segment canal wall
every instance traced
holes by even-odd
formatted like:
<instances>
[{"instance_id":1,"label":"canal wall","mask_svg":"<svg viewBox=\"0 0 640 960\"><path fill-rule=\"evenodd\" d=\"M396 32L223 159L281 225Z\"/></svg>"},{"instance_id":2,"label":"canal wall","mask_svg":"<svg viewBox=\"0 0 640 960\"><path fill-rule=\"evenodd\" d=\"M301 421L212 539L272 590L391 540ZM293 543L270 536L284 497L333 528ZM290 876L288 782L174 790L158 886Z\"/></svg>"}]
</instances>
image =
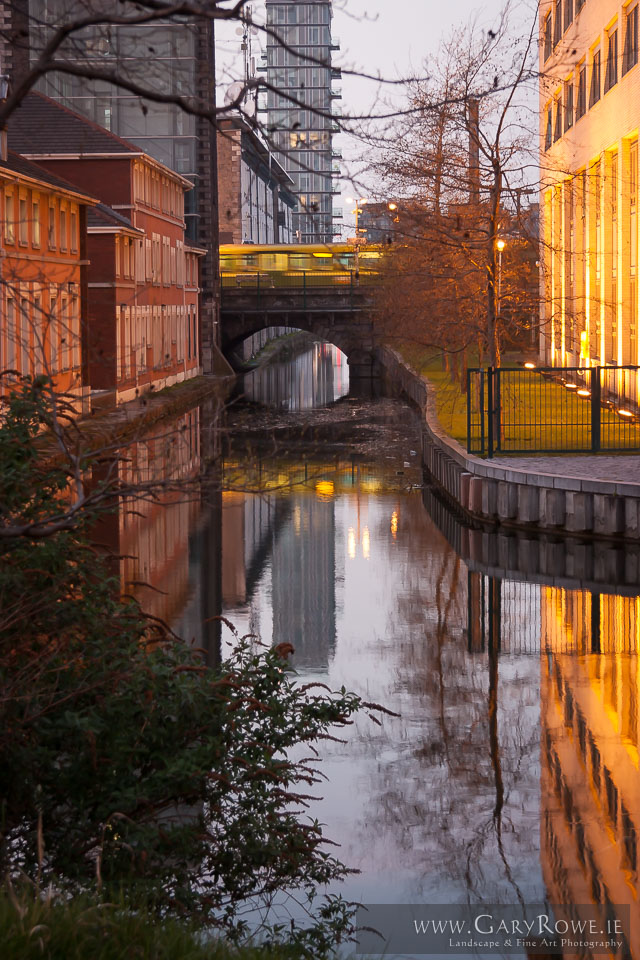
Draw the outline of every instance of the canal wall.
<instances>
[{"instance_id":1,"label":"canal wall","mask_svg":"<svg viewBox=\"0 0 640 960\"><path fill-rule=\"evenodd\" d=\"M496 464L471 455L442 429L437 417L434 388L411 368L396 351L384 346L378 353L386 389L404 394L422 414L422 454L424 466L429 476L446 498L471 519L487 524L605 538L624 538L640 541L640 483L619 482L544 473ZM584 472L580 457L576 457L576 473Z\"/></svg>"}]
</instances>

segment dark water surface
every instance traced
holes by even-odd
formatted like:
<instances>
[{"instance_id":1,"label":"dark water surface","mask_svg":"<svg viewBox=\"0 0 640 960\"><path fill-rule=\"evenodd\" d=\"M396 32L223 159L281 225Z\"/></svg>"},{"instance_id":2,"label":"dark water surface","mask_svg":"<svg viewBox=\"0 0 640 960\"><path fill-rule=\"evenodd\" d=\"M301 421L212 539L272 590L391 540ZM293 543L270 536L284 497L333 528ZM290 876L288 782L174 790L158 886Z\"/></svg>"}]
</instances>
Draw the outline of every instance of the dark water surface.
<instances>
[{"instance_id":1,"label":"dark water surface","mask_svg":"<svg viewBox=\"0 0 640 960\"><path fill-rule=\"evenodd\" d=\"M638 635L640 631L640 597L617 595L615 585L600 593L526 581L524 575L500 580L468 567L450 544L453 519L422 485L417 420L406 405L392 400L356 401L344 397L346 367L315 347L294 361L298 372L277 369L253 379L247 390L251 400L266 402L273 383L275 411L240 404L232 410L205 503L195 497L120 520L120 533L133 560L124 561L123 578L155 612L172 620L185 638L207 648L213 661L231 640L205 619L222 611L241 633L258 633L266 643L290 641L296 650L293 661L302 678L350 688L398 713L378 727L365 715L359 717L346 744L323 744L321 751L328 780L311 812L340 845L340 858L359 871L340 888L348 899L382 903L539 902L599 905L611 917L619 904L631 905L631 922L623 921L624 947L601 955L640 958L638 892L640 796ZM140 464L159 463L165 449L181 477L195 476L217 442L206 429L207 412L194 411L181 420L177 435L147 440ZM133 583L145 579L163 592L153 593ZM567 948L563 956L596 956ZM297 393L286 395L286 383L295 382Z\"/></svg>"}]
</instances>

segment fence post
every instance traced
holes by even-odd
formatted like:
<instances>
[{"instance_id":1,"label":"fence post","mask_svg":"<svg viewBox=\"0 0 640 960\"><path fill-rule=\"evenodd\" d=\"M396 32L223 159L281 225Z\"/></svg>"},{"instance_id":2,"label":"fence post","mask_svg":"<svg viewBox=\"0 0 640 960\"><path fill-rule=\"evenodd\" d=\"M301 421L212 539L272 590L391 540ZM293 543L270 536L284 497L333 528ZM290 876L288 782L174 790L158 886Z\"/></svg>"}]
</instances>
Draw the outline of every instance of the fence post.
<instances>
[{"instance_id":1,"label":"fence post","mask_svg":"<svg viewBox=\"0 0 640 960\"><path fill-rule=\"evenodd\" d=\"M601 400L601 367L597 366L591 370L591 450L595 453L600 451L601 447L601 415L602 411Z\"/></svg>"},{"instance_id":2,"label":"fence post","mask_svg":"<svg viewBox=\"0 0 640 960\"><path fill-rule=\"evenodd\" d=\"M257 274L257 303L259 306L260 302L260 271L258 267Z\"/></svg>"},{"instance_id":3,"label":"fence post","mask_svg":"<svg viewBox=\"0 0 640 960\"><path fill-rule=\"evenodd\" d=\"M488 447L487 454L488 458L493 458L493 446L494 442L493 431L494 404L493 399L493 380L494 368L490 366L487 369L487 386L488 408L488 428L487 432L488 438Z\"/></svg>"},{"instance_id":4,"label":"fence post","mask_svg":"<svg viewBox=\"0 0 640 960\"><path fill-rule=\"evenodd\" d=\"M467 393L466 391L467 399L467 452L472 453L472 447L471 424L472 420L471 415L472 398L471 393L471 370L467 368Z\"/></svg>"},{"instance_id":5,"label":"fence post","mask_svg":"<svg viewBox=\"0 0 640 960\"><path fill-rule=\"evenodd\" d=\"M485 450L485 418L484 395L484 370L479 370L479 382L480 404L481 443L481 455L484 456Z\"/></svg>"},{"instance_id":6,"label":"fence post","mask_svg":"<svg viewBox=\"0 0 640 960\"><path fill-rule=\"evenodd\" d=\"M307 311L306 310L306 271L303 271L303 310Z\"/></svg>"},{"instance_id":7,"label":"fence post","mask_svg":"<svg viewBox=\"0 0 640 960\"><path fill-rule=\"evenodd\" d=\"M494 443L496 452L501 452L502 417L501 404L501 369L497 367L494 371L495 378L494 395L495 414L494 412Z\"/></svg>"}]
</instances>

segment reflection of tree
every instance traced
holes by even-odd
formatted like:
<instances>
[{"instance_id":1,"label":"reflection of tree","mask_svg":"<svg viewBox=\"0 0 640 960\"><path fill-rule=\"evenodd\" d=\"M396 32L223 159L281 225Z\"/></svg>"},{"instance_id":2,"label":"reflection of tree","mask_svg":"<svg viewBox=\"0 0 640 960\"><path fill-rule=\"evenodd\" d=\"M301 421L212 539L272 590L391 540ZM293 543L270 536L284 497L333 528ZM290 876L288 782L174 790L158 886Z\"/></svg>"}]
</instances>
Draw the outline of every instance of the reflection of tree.
<instances>
[{"instance_id":1,"label":"reflection of tree","mask_svg":"<svg viewBox=\"0 0 640 960\"><path fill-rule=\"evenodd\" d=\"M438 896L450 885L458 898L513 899L513 889L520 898L522 881L515 866L537 861L538 829L531 829L526 808L531 797L537 810L538 784L537 762L531 761L538 742L537 712L534 724L528 725L522 710L537 698L537 659L500 658L497 634L488 654L472 654L467 647L467 587L460 560L432 524L419 501L403 500L398 540L405 587L388 628L387 645L399 651L395 664L397 694L393 707L403 712L403 719L389 737L401 741L396 760L379 765L369 789L371 798L366 814L367 828L392 850L402 851L404 870L408 858L415 862L415 871L424 892L438 878Z\"/></svg>"}]
</instances>

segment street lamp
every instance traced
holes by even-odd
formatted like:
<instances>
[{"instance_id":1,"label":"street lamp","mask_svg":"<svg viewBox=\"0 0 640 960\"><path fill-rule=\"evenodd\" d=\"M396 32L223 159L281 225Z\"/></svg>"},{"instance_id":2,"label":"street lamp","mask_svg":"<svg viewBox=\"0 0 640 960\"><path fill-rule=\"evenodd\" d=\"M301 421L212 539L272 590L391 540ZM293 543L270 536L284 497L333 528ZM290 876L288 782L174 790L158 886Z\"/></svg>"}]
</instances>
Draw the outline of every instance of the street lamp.
<instances>
[{"instance_id":1,"label":"street lamp","mask_svg":"<svg viewBox=\"0 0 640 960\"><path fill-rule=\"evenodd\" d=\"M360 205L363 205L367 203L367 198L358 198L346 197L346 203L355 203L355 210L351 211L355 216L355 268L356 282L359 278L359 245L360 239L359 235L358 218L361 212Z\"/></svg>"},{"instance_id":2,"label":"street lamp","mask_svg":"<svg viewBox=\"0 0 640 960\"><path fill-rule=\"evenodd\" d=\"M502 253L506 245L505 241L499 238L496 242L496 247L498 251L498 272L497 285L496 308L496 316L499 317L500 313L501 284L502 280Z\"/></svg>"}]
</instances>

